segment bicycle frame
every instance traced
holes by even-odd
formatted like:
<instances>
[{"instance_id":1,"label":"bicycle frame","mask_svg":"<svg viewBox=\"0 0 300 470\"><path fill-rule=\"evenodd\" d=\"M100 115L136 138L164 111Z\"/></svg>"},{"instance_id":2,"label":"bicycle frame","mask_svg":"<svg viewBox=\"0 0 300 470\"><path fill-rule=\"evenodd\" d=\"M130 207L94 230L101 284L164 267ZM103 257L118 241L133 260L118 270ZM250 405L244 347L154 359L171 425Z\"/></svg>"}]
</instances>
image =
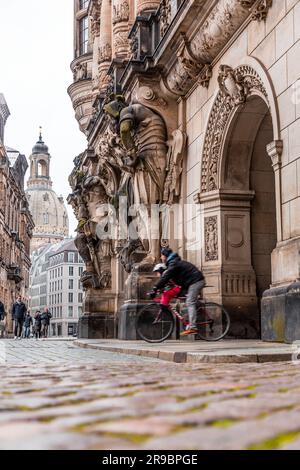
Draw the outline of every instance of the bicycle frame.
<instances>
[{"instance_id":1,"label":"bicycle frame","mask_svg":"<svg viewBox=\"0 0 300 470\"><path fill-rule=\"evenodd\" d=\"M171 312L173 316L179 320L183 325L185 328L189 323L188 319L183 316L171 305L165 307ZM214 320L208 318L208 320L203 322L197 322L197 326L208 326L212 324ZM201 300L201 306L198 307L197 312L198 314L202 309L203 311L204 315L208 316L208 315L205 308L205 304L206 303ZM160 310L154 323L158 322L160 318L161 310ZM160 297L156 297L154 300L155 302L160 303Z\"/></svg>"}]
</instances>

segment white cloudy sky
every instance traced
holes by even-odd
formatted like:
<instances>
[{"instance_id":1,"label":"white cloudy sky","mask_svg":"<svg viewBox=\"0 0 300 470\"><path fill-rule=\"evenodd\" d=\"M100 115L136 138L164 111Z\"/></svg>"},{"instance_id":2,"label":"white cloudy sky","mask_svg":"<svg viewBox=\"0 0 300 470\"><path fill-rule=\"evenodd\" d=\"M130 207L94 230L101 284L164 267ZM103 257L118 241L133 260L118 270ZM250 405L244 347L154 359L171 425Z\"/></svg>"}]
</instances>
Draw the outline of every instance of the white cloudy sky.
<instances>
[{"instance_id":1,"label":"white cloudy sky","mask_svg":"<svg viewBox=\"0 0 300 470\"><path fill-rule=\"evenodd\" d=\"M38 139L38 126L43 125L43 137L50 150L52 156L51 165L51 173L55 191L65 197L69 194L68 175L71 173L73 158L86 148L85 136L80 132L66 88L72 83L72 76L69 65L73 57L73 0L0 0L0 92L4 93L11 113L6 125L5 144L18 150L28 157L34 144ZM76 224L71 208L68 207L71 224L71 234Z\"/></svg>"}]
</instances>

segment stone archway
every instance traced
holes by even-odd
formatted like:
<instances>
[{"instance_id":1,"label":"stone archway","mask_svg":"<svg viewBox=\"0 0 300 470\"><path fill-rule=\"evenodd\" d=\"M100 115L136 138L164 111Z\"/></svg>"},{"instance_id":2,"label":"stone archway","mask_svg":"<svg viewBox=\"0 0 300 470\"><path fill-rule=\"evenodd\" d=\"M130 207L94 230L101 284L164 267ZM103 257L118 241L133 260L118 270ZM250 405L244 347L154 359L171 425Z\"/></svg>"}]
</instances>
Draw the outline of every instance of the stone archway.
<instances>
[{"instance_id":1,"label":"stone archway","mask_svg":"<svg viewBox=\"0 0 300 470\"><path fill-rule=\"evenodd\" d=\"M280 194L275 193L280 191L275 182L274 165L267 151L276 134L270 110L269 97L263 82L257 72L251 66L242 66L234 70L227 66L221 66L219 76L220 91L217 96L209 119L202 161L202 191L200 198L203 214L205 247L203 261L203 269L210 284L216 287L208 293L209 298L223 303L230 311L233 322L232 335L236 337L253 338L260 336L260 303L263 292L269 288L271 283L271 254L275 247L280 231L276 222L276 214L280 216Z\"/></svg>"}]
</instances>

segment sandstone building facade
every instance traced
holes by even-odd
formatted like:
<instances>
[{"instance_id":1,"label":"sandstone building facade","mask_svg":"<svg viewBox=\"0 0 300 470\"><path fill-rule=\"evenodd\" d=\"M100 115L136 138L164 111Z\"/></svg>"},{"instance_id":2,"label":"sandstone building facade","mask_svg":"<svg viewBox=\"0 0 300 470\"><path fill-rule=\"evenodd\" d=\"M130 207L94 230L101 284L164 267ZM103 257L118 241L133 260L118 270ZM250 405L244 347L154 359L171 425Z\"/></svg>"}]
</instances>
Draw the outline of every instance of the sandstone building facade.
<instances>
[{"instance_id":1,"label":"sandstone building facade","mask_svg":"<svg viewBox=\"0 0 300 470\"><path fill-rule=\"evenodd\" d=\"M31 264L30 257L30 245L34 224L28 205L24 189L24 178L28 166L26 157L19 152L4 145L4 130L6 121L9 116L9 110L3 95L0 93L0 299L4 304L6 312L8 315L8 327L10 332L12 328L11 307L19 294L26 300L28 299L29 279L29 273Z\"/></svg>"},{"instance_id":2,"label":"sandstone building facade","mask_svg":"<svg viewBox=\"0 0 300 470\"><path fill-rule=\"evenodd\" d=\"M44 142L40 131L39 139L33 148L32 153L29 158L30 164L30 176L28 180L26 194L35 225L31 246L31 253L47 243L57 243L69 235L69 223L67 210L62 196L58 197L56 193L52 188L52 182L50 172L50 165L51 157L48 147Z\"/></svg>"},{"instance_id":3,"label":"sandstone building facade","mask_svg":"<svg viewBox=\"0 0 300 470\"><path fill-rule=\"evenodd\" d=\"M153 0L75 0L75 55L71 67L75 78L68 90L80 128L88 138L88 149L76 158L70 181L73 191L69 198L79 222L76 244L87 266L83 278L86 294L81 330L82 336L135 338L134 319L139 308L146 300L145 293L153 283L152 266L157 258L160 244L169 245L185 258L197 264L203 271L210 287L204 292L207 298L224 304L232 314L231 336L290 342L300 339L299 299L300 279L300 60L300 0ZM109 225L113 210L101 211L104 202L116 209L117 232L134 218L121 219L119 209L125 196L127 206L143 203L143 212L135 216L140 229L138 238L131 235L102 238L96 227ZM171 220L168 236L162 234L161 217L157 231L148 222L153 203L163 210L174 212L176 205L176 217Z\"/></svg>"}]
</instances>

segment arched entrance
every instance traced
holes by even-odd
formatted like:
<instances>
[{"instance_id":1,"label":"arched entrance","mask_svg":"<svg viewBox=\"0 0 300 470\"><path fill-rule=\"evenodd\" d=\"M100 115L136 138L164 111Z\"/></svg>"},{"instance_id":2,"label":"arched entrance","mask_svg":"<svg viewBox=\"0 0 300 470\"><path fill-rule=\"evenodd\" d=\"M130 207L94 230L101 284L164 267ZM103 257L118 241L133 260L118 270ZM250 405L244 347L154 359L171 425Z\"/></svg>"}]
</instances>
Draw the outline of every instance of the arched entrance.
<instances>
[{"instance_id":1,"label":"arched entrance","mask_svg":"<svg viewBox=\"0 0 300 470\"><path fill-rule=\"evenodd\" d=\"M227 198L234 194L238 195L239 203L230 208L236 213L227 214L226 238L227 242L223 258L224 262L223 267L224 275L227 270L230 274L230 283L236 286L228 285L224 288L234 294L231 301L225 297L223 300L238 317L232 333L237 335L254 337L260 335L260 308L263 292L269 289L272 281L271 274L271 255L276 245L277 239L275 183L275 177L271 159L267 152L267 145L273 141L273 128L271 114L265 101L260 96L251 96L247 101L235 114L227 133L222 159L221 178L221 189L227 193ZM248 274L248 278L240 279L240 273L232 274L233 268L232 261L239 263L239 270L243 266ZM250 295L246 302L243 294L248 291Z\"/></svg>"},{"instance_id":2,"label":"arched entrance","mask_svg":"<svg viewBox=\"0 0 300 470\"><path fill-rule=\"evenodd\" d=\"M202 192L199 199L202 204L205 246L203 260L203 269L209 285L215 286L206 292L208 298L223 303L230 312L232 321L231 336L238 338L260 338L260 306L263 292L269 289L272 282L271 267L271 256L278 239L278 226L276 219L278 212L278 196L276 192L274 165L268 151L270 143L275 141L274 127L266 90L257 73L248 66L243 66L235 71L225 65L221 71L224 81L211 113L205 142L202 166Z\"/></svg>"}]
</instances>

